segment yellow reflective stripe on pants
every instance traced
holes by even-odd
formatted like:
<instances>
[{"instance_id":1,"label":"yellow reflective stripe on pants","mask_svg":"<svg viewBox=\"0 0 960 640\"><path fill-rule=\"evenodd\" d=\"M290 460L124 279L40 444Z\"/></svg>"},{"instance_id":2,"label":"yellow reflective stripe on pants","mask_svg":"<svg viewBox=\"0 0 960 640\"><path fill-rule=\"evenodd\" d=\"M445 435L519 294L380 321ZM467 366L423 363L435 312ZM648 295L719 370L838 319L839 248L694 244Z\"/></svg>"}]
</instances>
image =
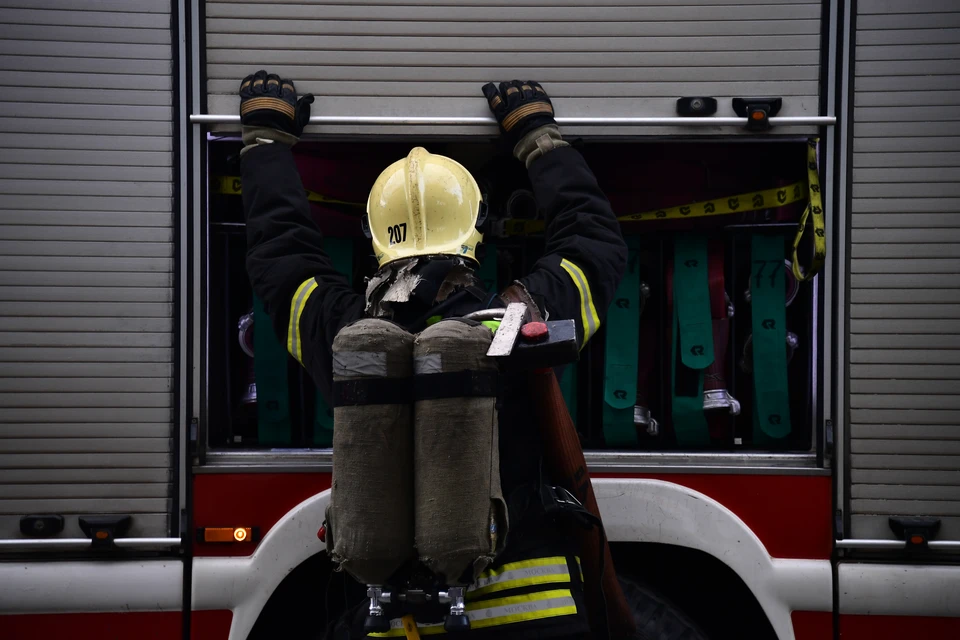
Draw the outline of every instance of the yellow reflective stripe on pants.
<instances>
[{"instance_id":1,"label":"yellow reflective stripe on pants","mask_svg":"<svg viewBox=\"0 0 960 640\"><path fill-rule=\"evenodd\" d=\"M287 346L288 352L292 355L302 364L302 345L300 329L300 319L309 297L318 286L315 278L310 278L302 283L297 289L291 301L291 305L287 339Z\"/></svg>"},{"instance_id":2,"label":"yellow reflective stripe on pants","mask_svg":"<svg viewBox=\"0 0 960 640\"><path fill-rule=\"evenodd\" d=\"M561 556L551 557L505 564L497 569L483 572L468 589L467 599L488 593L540 584L563 583L569 583L571 579L569 568L565 557Z\"/></svg>"},{"instance_id":3,"label":"yellow reflective stripe on pants","mask_svg":"<svg viewBox=\"0 0 960 640\"><path fill-rule=\"evenodd\" d=\"M466 613L472 630L569 615L575 615L579 612L570 589L558 589L541 592L470 603L466 604ZM372 637L400 637L406 634L401 619L395 619L390 622L391 628L388 632L368 634ZM432 635L445 633L442 623L417 624L420 635Z\"/></svg>"},{"instance_id":4,"label":"yellow reflective stripe on pants","mask_svg":"<svg viewBox=\"0 0 960 640\"><path fill-rule=\"evenodd\" d=\"M581 303L581 318L584 334L582 348L599 328L600 320L593 302L588 281L583 271L575 263L563 258L560 265L570 276L579 292Z\"/></svg>"},{"instance_id":5,"label":"yellow reflective stripe on pants","mask_svg":"<svg viewBox=\"0 0 960 640\"><path fill-rule=\"evenodd\" d=\"M476 629L567 615L575 615L577 611L576 603L569 588L541 592L470 603L466 605L467 614L470 620L472 629Z\"/></svg>"}]
</instances>

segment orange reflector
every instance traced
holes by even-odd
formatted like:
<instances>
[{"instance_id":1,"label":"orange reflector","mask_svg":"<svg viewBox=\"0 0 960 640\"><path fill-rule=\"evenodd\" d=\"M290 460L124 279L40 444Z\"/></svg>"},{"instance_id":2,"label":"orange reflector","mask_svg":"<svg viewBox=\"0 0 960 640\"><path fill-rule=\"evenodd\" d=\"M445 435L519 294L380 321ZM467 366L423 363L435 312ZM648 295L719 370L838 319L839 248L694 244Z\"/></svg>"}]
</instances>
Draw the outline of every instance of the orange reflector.
<instances>
[{"instance_id":1,"label":"orange reflector","mask_svg":"<svg viewBox=\"0 0 960 640\"><path fill-rule=\"evenodd\" d=\"M106 531L96 531L95 536L96 538L100 540L104 540L108 538L110 534Z\"/></svg>"},{"instance_id":2,"label":"orange reflector","mask_svg":"<svg viewBox=\"0 0 960 640\"><path fill-rule=\"evenodd\" d=\"M921 544L924 542L924 538L919 535L915 535L910 538L910 542L917 545Z\"/></svg>"},{"instance_id":3,"label":"orange reflector","mask_svg":"<svg viewBox=\"0 0 960 640\"><path fill-rule=\"evenodd\" d=\"M252 528L248 527L219 527L215 528L203 528L203 541L213 543L240 542L246 542L250 540L252 536Z\"/></svg>"},{"instance_id":4,"label":"orange reflector","mask_svg":"<svg viewBox=\"0 0 960 640\"><path fill-rule=\"evenodd\" d=\"M761 120L763 119L765 114L763 112L759 111L754 111L751 115L751 117L755 120Z\"/></svg>"}]
</instances>

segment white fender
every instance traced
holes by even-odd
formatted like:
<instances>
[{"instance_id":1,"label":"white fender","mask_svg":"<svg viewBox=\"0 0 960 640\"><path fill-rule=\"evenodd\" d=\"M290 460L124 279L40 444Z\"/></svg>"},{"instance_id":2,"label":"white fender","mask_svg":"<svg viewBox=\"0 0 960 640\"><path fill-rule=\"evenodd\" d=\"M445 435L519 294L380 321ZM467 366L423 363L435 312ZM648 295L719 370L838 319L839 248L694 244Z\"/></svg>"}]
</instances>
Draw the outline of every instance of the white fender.
<instances>
[{"instance_id":1,"label":"white fender","mask_svg":"<svg viewBox=\"0 0 960 640\"><path fill-rule=\"evenodd\" d=\"M697 549L715 557L732 569L744 582L758 601L781 640L794 640L790 611L832 611L832 584L830 563L826 560L801 560L772 558L760 540L738 516L718 502L703 494L677 484L658 480L603 478L593 482L608 538L612 541L658 543Z\"/></svg>"},{"instance_id":2,"label":"white fender","mask_svg":"<svg viewBox=\"0 0 960 640\"><path fill-rule=\"evenodd\" d=\"M232 609L233 616L229 640L245 640L270 596L290 572L311 557L326 550L325 543L318 538L317 533L324 520L325 509L330 499L330 490L326 490L299 504L281 518L262 540L253 554L248 557L196 558L193 565L193 590L192 605L194 610Z\"/></svg>"},{"instance_id":3,"label":"white fender","mask_svg":"<svg viewBox=\"0 0 960 640\"><path fill-rule=\"evenodd\" d=\"M658 543L698 549L718 559L739 575L758 601L781 640L794 640L790 611L832 611L832 584L830 563L826 560L801 560L772 558L760 540L736 514L708 496L677 484L658 480L605 478L593 480L608 537L611 541ZM314 554L325 552L325 544L316 538L330 494L329 489L304 501L285 515L266 535L252 556L243 558L198 558L194 560L193 609L232 609L234 614L229 640L245 640L270 596L288 574Z\"/></svg>"},{"instance_id":4,"label":"white fender","mask_svg":"<svg viewBox=\"0 0 960 640\"><path fill-rule=\"evenodd\" d=\"M0 562L0 614L48 614L104 612L180 612L182 608L182 592L183 566L180 560L167 559L163 560L80 560L4 561Z\"/></svg>"}]
</instances>

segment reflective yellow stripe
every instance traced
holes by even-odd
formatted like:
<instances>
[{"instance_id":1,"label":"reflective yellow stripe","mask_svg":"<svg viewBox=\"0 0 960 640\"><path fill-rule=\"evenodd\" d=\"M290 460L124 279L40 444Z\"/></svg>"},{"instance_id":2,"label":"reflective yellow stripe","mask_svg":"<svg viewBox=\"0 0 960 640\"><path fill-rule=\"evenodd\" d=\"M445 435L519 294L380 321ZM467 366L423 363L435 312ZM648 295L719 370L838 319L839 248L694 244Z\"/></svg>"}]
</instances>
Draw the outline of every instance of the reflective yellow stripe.
<instances>
[{"instance_id":1,"label":"reflective yellow stripe","mask_svg":"<svg viewBox=\"0 0 960 640\"><path fill-rule=\"evenodd\" d=\"M491 600L480 601L466 604L466 612L472 629L478 629L561 616L575 615L579 612L570 589L558 589L536 593L513 596ZM401 637L406 634L401 620L395 618L391 623L391 628L388 632L368 634L372 637ZM421 635L433 635L445 633L442 623L418 623L417 628Z\"/></svg>"},{"instance_id":2,"label":"reflective yellow stripe","mask_svg":"<svg viewBox=\"0 0 960 640\"><path fill-rule=\"evenodd\" d=\"M300 327L300 319L309 297L318 285L314 278L310 278L302 283L297 289L291 301L290 317L288 329L287 346L288 352L292 355L302 364L302 345Z\"/></svg>"},{"instance_id":3,"label":"reflective yellow stripe","mask_svg":"<svg viewBox=\"0 0 960 640\"><path fill-rule=\"evenodd\" d=\"M571 597L570 600L571 604L524 613L513 614L491 618L476 620L471 620L471 629L477 629L482 628L536 620L554 617L573 615L577 615L577 609Z\"/></svg>"},{"instance_id":4,"label":"reflective yellow stripe","mask_svg":"<svg viewBox=\"0 0 960 640\"><path fill-rule=\"evenodd\" d=\"M522 587L543 584L567 583L571 581L569 570L563 573L552 573L526 576L494 582L470 592L471 595L477 596Z\"/></svg>"},{"instance_id":5,"label":"reflective yellow stripe","mask_svg":"<svg viewBox=\"0 0 960 640\"><path fill-rule=\"evenodd\" d=\"M584 335L581 350L599 328L600 320L593 302L587 278L581 269L575 263L563 258L560 265L570 276L579 292L581 301L581 318Z\"/></svg>"},{"instance_id":6,"label":"reflective yellow stripe","mask_svg":"<svg viewBox=\"0 0 960 640\"><path fill-rule=\"evenodd\" d=\"M546 557L520 561L505 564L495 569L491 569L481 573L478 579L482 579L500 575L510 571L560 564L566 564L566 559L562 556Z\"/></svg>"},{"instance_id":7,"label":"reflective yellow stripe","mask_svg":"<svg viewBox=\"0 0 960 640\"><path fill-rule=\"evenodd\" d=\"M570 589L560 589L471 603L466 605L467 613L471 623L471 629L476 629L567 615L575 615L578 611Z\"/></svg>"},{"instance_id":8,"label":"reflective yellow stripe","mask_svg":"<svg viewBox=\"0 0 960 640\"><path fill-rule=\"evenodd\" d=\"M482 573L468 590L467 595L468 600L479 595L537 584L566 583L570 582L571 578L566 558L562 556L544 558L508 563L495 570L490 570Z\"/></svg>"}]
</instances>

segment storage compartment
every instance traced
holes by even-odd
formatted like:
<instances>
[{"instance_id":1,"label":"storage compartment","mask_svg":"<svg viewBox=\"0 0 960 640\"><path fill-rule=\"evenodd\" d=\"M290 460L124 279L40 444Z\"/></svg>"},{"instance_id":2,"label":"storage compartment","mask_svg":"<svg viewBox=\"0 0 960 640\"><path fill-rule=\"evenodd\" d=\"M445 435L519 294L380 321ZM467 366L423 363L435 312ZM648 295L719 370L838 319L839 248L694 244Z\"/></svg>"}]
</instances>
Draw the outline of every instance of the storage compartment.
<instances>
[{"instance_id":1,"label":"storage compartment","mask_svg":"<svg viewBox=\"0 0 960 640\"><path fill-rule=\"evenodd\" d=\"M577 142L618 215L634 217L621 223L631 251L630 266L605 323L582 351L579 363L564 370L561 382L587 449L736 451L741 450L812 451L816 394L818 291L811 282L797 282L789 271L793 240L806 203L809 147L805 139L758 142ZM332 414L307 376L271 334L240 344L241 321L255 306L244 268L245 242L239 180L239 142L223 139L210 143L208 333L208 443L211 448L327 447L332 439ZM310 195L313 215L325 233L328 252L360 292L377 265L359 227L369 187L383 168L406 154L418 141L369 143L303 141L294 149L303 182ZM430 151L454 157L472 170L485 192L491 209L479 255L481 278L492 292L527 273L543 251L542 225L523 167L489 143L423 142ZM784 341L782 354L772 352L769 339L763 337L753 359L755 314ZM719 407L703 411L701 388L708 391ZM800 251L805 265L812 250L805 239ZM784 287L781 300L767 290ZM739 413L730 411L731 397L739 403ZM673 336L681 336L677 354L673 348Z\"/></svg>"}]
</instances>

